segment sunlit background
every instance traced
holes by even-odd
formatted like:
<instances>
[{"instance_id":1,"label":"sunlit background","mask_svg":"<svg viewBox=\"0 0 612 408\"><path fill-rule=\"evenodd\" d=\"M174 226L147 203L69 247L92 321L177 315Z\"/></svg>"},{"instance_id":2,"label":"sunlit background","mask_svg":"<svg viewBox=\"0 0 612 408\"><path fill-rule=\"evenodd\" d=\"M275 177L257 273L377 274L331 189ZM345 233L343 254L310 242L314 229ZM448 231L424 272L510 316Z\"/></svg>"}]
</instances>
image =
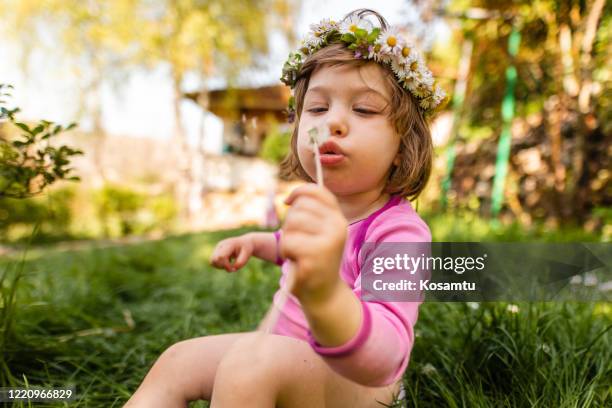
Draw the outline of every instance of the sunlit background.
<instances>
[{"instance_id":1,"label":"sunlit background","mask_svg":"<svg viewBox=\"0 0 612 408\"><path fill-rule=\"evenodd\" d=\"M340 18L352 9L373 5L366 1L277 0L236 2L229 6L219 1L150 2L133 0L93 1L3 1L1 5L0 83L13 85L5 106L20 108L19 120L30 123L43 119L61 123L77 122L79 127L56 138L85 152L70 163L81 182L59 182L29 202L40 211L20 209L26 203L5 200L0 207L1 238L10 242L28 236L36 217L47 214L40 226L39 237L54 240L161 235L183 231L216 230L248 225L274 227L285 210L280 200L295 184L277 178L277 165L287 150L289 128L284 111L289 92L278 80L285 57L308 31L309 24L327 17ZM434 173L428 187L415 205L433 224L448 229L447 217L474 221L484 229L513 225L537 236L564 228L610 239L610 123L608 17L605 6L593 9L574 3L537 2L502 5L495 2L389 0L375 6L388 21L409 31L418 41L438 82L451 94L451 102L431 123L436 153ZM17 132L7 124L0 128L1 137L15 137Z\"/></svg>"}]
</instances>

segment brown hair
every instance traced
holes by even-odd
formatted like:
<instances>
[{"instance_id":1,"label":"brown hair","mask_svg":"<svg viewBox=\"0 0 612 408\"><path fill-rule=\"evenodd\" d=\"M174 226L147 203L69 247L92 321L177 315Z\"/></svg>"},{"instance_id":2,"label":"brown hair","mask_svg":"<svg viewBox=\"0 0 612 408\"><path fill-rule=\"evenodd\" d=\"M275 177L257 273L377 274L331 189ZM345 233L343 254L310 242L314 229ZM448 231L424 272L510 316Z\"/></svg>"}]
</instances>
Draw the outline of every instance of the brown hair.
<instances>
[{"instance_id":1,"label":"brown hair","mask_svg":"<svg viewBox=\"0 0 612 408\"><path fill-rule=\"evenodd\" d=\"M399 158L399 165L393 164L388 176L385 192L392 194L396 194L413 199L421 193L430 177L433 157L433 146L427 121L411 93L400 85L389 67L381 64L385 72L385 80L391 90L391 100L387 109L389 113L388 119L394 124L396 132L400 135ZM306 92L308 88L310 78L315 69L325 66L347 65L357 67L376 63L371 61L355 58L353 51L348 49L344 43L337 41L324 47L308 57L299 71L294 91L296 114L296 120L291 139L291 148L289 153L280 165L281 177L288 178L296 177L308 181L313 181L301 165L297 156L297 140L301 113ZM383 29L388 25L383 17L373 11L365 9L359 9L348 14L372 14L378 18Z\"/></svg>"}]
</instances>

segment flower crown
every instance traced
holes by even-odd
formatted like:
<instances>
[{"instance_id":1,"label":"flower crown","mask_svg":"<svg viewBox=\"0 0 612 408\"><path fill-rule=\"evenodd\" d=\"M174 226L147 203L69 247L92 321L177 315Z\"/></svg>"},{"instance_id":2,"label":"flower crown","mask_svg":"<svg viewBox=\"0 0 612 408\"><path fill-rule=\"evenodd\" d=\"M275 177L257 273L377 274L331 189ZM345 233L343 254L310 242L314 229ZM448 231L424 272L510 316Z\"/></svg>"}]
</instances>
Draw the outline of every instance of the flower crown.
<instances>
[{"instance_id":1,"label":"flower crown","mask_svg":"<svg viewBox=\"0 0 612 408\"><path fill-rule=\"evenodd\" d=\"M447 100L446 93L435 81L431 72L426 65L422 55L411 42L400 36L398 27L390 27L386 29L374 28L371 22L352 13L339 23L328 19L324 19L318 23L310 25L311 30L298 50L290 53L288 58L283 67L281 81L293 89L297 81L299 71L308 56L323 48L327 45L338 40L346 44L348 49L353 50L355 58L359 59L372 60L390 67L399 83L415 97L424 114L430 116L442 107ZM291 123L295 115L295 102L292 96L289 102L289 118Z\"/></svg>"}]
</instances>

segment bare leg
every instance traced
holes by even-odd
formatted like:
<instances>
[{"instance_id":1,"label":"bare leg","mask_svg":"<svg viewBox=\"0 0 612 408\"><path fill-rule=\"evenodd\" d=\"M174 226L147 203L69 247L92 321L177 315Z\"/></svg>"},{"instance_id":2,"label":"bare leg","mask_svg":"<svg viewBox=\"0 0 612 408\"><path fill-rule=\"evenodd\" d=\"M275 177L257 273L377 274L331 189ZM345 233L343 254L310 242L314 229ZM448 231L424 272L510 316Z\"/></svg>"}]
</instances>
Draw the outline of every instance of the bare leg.
<instances>
[{"instance_id":1,"label":"bare leg","mask_svg":"<svg viewBox=\"0 0 612 408\"><path fill-rule=\"evenodd\" d=\"M399 382L385 387L366 387L353 382L336 373L314 352L306 342L289 337L252 333L241 337L227 352L219 365L215 379L211 407L222 408L247 406L252 407L310 408L314 407L341 408L383 408L382 403L389 405L399 390Z\"/></svg>"},{"instance_id":2,"label":"bare leg","mask_svg":"<svg viewBox=\"0 0 612 408\"><path fill-rule=\"evenodd\" d=\"M188 401L201 399L210 400L214 380L219 363L227 351L236 341L246 334L244 333L234 333L221 335L208 336L182 341L173 345L163 352L148 373L140 386L124 407L186 407Z\"/></svg>"}]
</instances>

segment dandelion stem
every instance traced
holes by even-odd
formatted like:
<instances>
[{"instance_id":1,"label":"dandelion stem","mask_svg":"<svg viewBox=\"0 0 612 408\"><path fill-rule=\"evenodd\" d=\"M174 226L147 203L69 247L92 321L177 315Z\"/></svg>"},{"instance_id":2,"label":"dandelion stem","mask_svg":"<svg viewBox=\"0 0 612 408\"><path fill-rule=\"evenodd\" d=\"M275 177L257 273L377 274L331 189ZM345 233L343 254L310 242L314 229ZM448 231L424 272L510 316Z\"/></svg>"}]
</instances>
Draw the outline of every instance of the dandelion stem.
<instances>
[{"instance_id":1,"label":"dandelion stem","mask_svg":"<svg viewBox=\"0 0 612 408\"><path fill-rule=\"evenodd\" d=\"M284 286L280 288L280 293L277 304L273 301L271 306L258 329L264 333L271 333L271 331L276 325L280 316L280 312L284 307L289 295L292 291L295 283L295 277L296 273L295 264L290 260L288 260L288 267L287 278ZM319 134L318 129L314 128L309 131L309 133L313 147L313 152L315 157L316 175L316 179L317 185L323 187L323 171L320 158L319 146L325 140L321 140L318 136ZM324 135L322 139L327 139Z\"/></svg>"}]
</instances>

